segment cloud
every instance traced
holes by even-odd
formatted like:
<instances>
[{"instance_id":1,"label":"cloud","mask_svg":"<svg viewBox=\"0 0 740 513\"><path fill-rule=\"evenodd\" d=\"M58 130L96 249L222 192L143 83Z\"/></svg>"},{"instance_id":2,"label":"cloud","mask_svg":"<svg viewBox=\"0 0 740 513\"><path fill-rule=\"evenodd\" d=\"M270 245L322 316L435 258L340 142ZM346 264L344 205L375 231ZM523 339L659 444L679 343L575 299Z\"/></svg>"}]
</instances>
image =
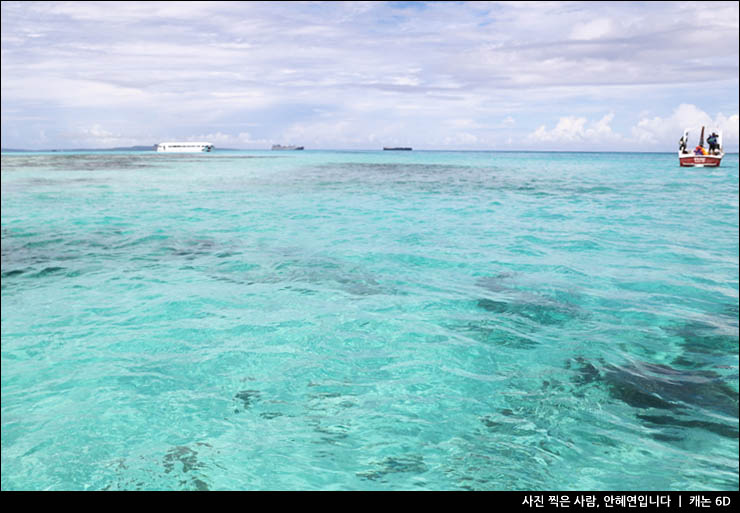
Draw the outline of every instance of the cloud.
<instances>
[{"instance_id":1,"label":"cloud","mask_svg":"<svg viewBox=\"0 0 740 513\"><path fill-rule=\"evenodd\" d=\"M247 132L241 132L235 135L219 132L211 133L187 137L186 140L191 141L209 141L217 147L221 147L264 149L270 145L270 141L266 139L254 139L251 134ZM171 138L176 140L176 137Z\"/></svg>"},{"instance_id":2,"label":"cloud","mask_svg":"<svg viewBox=\"0 0 740 513\"><path fill-rule=\"evenodd\" d=\"M139 143L139 137L121 134L110 131L99 124L95 124L88 127L79 126L74 128L62 131L61 135L67 139L72 147L103 148L121 146L132 146ZM48 138L46 133L42 131L40 135L42 140L46 142Z\"/></svg>"},{"instance_id":3,"label":"cloud","mask_svg":"<svg viewBox=\"0 0 740 513\"><path fill-rule=\"evenodd\" d=\"M623 124L636 122L648 104L653 116L664 117L679 103L699 104L694 91L711 89L704 111L737 113L738 81L738 3L718 1L700 23L685 24L694 14L687 4L602 2L185 2L174 8L171 2L87 2L2 2L2 144L27 147L41 143L36 134L44 127L49 135L69 133L58 127L105 125L113 131L163 139L170 133L186 139L195 133L228 136L227 145L241 141L239 124L251 123L249 143L296 136L307 144L351 145L355 148L391 138L417 147L461 143L485 149L504 135L536 144L578 143L595 139L616 145L631 137L609 119L586 120L583 113L615 111ZM639 131L645 142L662 140L649 122ZM61 147L70 142L61 138L55 143Z\"/></svg>"},{"instance_id":4,"label":"cloud","mask_svg":"<svg viewBox=\"0 0 740 513\"><path fill-rule=\"evenodd\" d=\"M612 129L614 114L610 113L595 121L580 116L561 116L553 129L548 129L546 125L541 125L527 136L529 144L538 145L551 149L604 149L608 148L626 150L638 148L644 151L672 151L685 128L704 127L722 130L725 148L731 151L736 151L738 146L738 114L727 115L720 113L712 117L693 104L682 104L675 108L670 116L664 118L659 116L649 117L643 111L636 124L625 133L620 133Z\"/></svg>"},{"instance_id":5,"label":"cloud","mask_svg":"<svg viewBox=\"0 0 740 513\"><path fill-rule=\"evenodd\" d=\"M19 102L25 101L32 102L41 100L48 104L73 108L86 107L104 107L111 104L123 107L127 106L153 103L151 94L141 89L134 87L121 86L103 81L60 77L53 74L40 74L32 79L22 76L8 76L3 79L3 94Z\"/></svg>"},{"instance_id":6,"label":"cloud","mask_svg":"<svg viewBox=\"0 0 740 513\"><path fill-rule=\"evenodd\" d=\"M610 113L596 121L590 122L584 117L565 116L560 118L557 124L552 130L548 130L545 125L541 125L529 135L529 141L536 143L564 143L570 145L576 143L584 143L590 145L600 145L622 141L622 136L612 131L610 124L614 117L614 113Z\"/></svg>"},{"instance_id":7,"label":"cloud","mask_svg":"<svg viewBox=\"0 0 740 513\"><path fill-rule=\"evenodd\" d=\"M738 149L739 117L737 113L730 116L720 113L713 118L695 105L689 104L680 104L671 115L665 118L657 116L651 118L643 117L632 130L632 135L638 144L652 146L663 146L668 145L675 146L684 129L702 126L712 127L722 130L725 147Z\"/></svg>"},{"instance_id":8,"label":"cloud","mask_svg":"<svg viewBox=\"0 0 740 513\"><path fill-rule=\"evenodd\" d=\"M579 40L591 40L598 39L613 33L613 24L611 20L604 18L601 18L592 20L574 26L571 32L571 38Z\"/></svg>"},{"instance_id":9,"label":"cloud","mask_svg":"<svg viewBox=\"0 0 740 513\"><path fill-rule=\"evenodd\" d=\"M376 146L377 131L371 130L366 136L367 126L350 119L336 119L338 120L298 122L291 125L278 136L276 143L305 145L314 148L324 148L369 147ZM387 132L380 130L381 135Z\"/></svg>"},{"instance_id":10,"label":"cloud","mask_svg":"<svg viewBox=\"0 0 740 513\"><path fill-rule=\"evenodd\" d=\"M455 148L464 148L474 146L479 142L479 137L473 134L465 132L459 132L451 136L446 137L443 142L444 146L451 146Z\"/></svg>"}]
</instances>

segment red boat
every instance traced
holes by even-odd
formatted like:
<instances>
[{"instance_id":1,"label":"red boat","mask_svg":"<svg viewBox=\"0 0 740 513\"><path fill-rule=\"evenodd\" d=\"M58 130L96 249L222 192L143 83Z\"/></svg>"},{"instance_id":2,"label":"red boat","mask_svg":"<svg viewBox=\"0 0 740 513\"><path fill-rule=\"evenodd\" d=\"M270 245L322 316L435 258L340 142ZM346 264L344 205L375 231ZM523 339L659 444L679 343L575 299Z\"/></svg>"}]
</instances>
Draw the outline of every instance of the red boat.
<instances>
[{"instance_id":1,"label":"red boat","mask_svg":"<svg viewBox=\"0 0 740 513\"><path fill-rule=\"evenodd\" d=\"M682 137L679 141L679 149L678 156L681 167L718 167L724 154L721 131L712 131L710 136L707 139L708 149L704 147L705 126L702 126L698 145L693 149L688 148L688 140L689 132L698 129L686 129Z\"/></svg>"}]
</instances>

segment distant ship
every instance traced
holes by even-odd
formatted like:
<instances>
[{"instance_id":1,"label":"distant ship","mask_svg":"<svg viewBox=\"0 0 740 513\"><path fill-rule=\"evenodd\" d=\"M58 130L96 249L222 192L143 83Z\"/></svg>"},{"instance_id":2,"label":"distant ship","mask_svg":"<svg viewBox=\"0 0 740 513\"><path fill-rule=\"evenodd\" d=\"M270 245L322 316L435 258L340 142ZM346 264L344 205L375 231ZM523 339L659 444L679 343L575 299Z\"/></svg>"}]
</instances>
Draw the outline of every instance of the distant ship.
<instances>
[{"instance_id":1,"label":"distant ship","mask_svg":"<svg viewBox=\"0 0 740 513\"><path fill-rule=\"evenodd\" d=\"M304 146L297 146L289 145L283 146L285 145L275 144L277 145L273 145L271 149L274 150L304 150Z\"/></svg>"},{"instance_id":2,"label":"distant ship","mask_svg":"<svg viewBox=\"0 0 740 513\"><path fill-rule=\"evenodd\" d=\"M383 150L386 151L410 151L413 149L410 147L383 147Z\"/></svg>"},{"instance_id":3,"label":"distant ship","mask_svg":"<svg viewBox=\"0 0 740 513\"><path fill-rule=\"evenodd\" d=\"M212 143L208 142L164 142L156 145L156 152L163 152L192 153L197 152L211 152L214 147Z\"/></svg>"}]
</instances>

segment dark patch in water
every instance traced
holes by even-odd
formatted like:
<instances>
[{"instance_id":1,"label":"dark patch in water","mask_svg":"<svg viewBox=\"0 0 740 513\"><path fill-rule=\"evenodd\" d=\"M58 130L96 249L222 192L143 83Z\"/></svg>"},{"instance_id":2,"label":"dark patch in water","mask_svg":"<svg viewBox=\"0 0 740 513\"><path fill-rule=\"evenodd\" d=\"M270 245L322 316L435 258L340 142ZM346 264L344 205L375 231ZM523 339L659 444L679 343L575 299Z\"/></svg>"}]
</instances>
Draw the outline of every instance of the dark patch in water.
<instances>
[{"instance_id":1,"label":"dark patch in water","mask_svg":"<svg viewBox=\"0 0 740 513\"><path fill-rule=\"evenodd\" d=\"M56 171L93 171L138 169L155 167L158 163L158 159L151 159L157 154L149 154L102 153L98 154L70 154L48 155L26 155L19 157L7 158L3 155L3 170L25 169L29 167L41 167Z\"/></svg>"},{"instance_id":2,"label":"dark patch in water","mask_svg":"<svg viewBox=\"0 0 740 513\"><path fill-rule=\"evenodd\" d=\"M740 324L740 303L735 302L737 303L727 304L723 310L722 314L729 319L731 325L738 327Z\"/></svg>"},{"instance_id":3,"label":"dark patch in water","mask_svg":"<svg viewBox=\"0 0 740 513\"><path fill-rule=\"evenodd\" d=\"M168 451L163 460L163 465L166 473L170 473L175 469L175 465L179 462L182 466L182 471L187 472L203 468L203 464L197 460L197 452L185 446L179 446Z\"/></svg>"},{"instance_id":4,"label":"dark patch in water","mask_svg":"<svg viewBox=\"0 0 740 513\"><path fill-rule=\"evenodd\" d=\"M537 347L539 344L534 337L530 337L524 334L518 334L502 328L499 322L481 321L475 321L460 325L452 326L451 328L481 342L495 344L500 346L517 348L522 349L531 349Z\"/></svg>"},{"instance_id":5,"label":"dark patch in water","mask_svg":"<svg viewBox=\"0 0 740 513\"><path fill-rule=\"evenodd\" d=\"M242 402L242 405L245 410L249 409L261 396L260 392L256 390L245 390L238 392L235 396L235 398ZM239 412L238 408L235 412Z\"/></svg>"},{"instance_id":6,"label":"dark patch in water","mask_svg":"<svg viewBox=\"0 0 740 513\"><path fill-rule=\"evenodd\" d=\"M479 191L485 188L491 188L496 169L489 167L409 162L375 163L344 162L322 165L303 175L301 179L310 180L312 184L322 187L342 186L349 184L360 187L405 188L421 189L433 193L447 192L452 193L463 191Z\"/></svg>"},{"instance_id":7,"label":"dark patch in water","mask_svg":"<svg viewBox=\"0 0 740 513\"><path fill-rule=\"evenodd\" d=\"M540 303L528 302L517 302L501 301L484 298L477 301L477 305L482 308L490 312L501 314L510 314L529 319L541 325L553 325L565 323L572 318L574 314L574 310L564 305L544 300Z\"/></svg>"},{"instance_id":8,"label":"dark patch in water","mask_svg":"<svg viewBox=\"0 0 740 513\"><path fill-rule=\"evenodd\" d=\"M344 171L349 169L363 172L364 174L371 173L389 174L396 176L410 174L418 174L426 171L435 174L445 174L445 172L450 172L454 173L461 170L474 170L481 169L472 166L409 162L399 163L363 163L356 162L352 163L332 163L321 166L326 169L337 169Z\"/></svg>"},{"instance_id":9,"label":"dark patch in water","mask_svg":"<svg viewBox=\"0 0 740 513\"><path fill-rule=\"evenodd\" d=\"M728 438L739 438L738 428L715 422L696 420L683 420L675 416L667 415L636 415L640 419L655 426L676 426L690 428L697 428L706 430ZM676 435L674 440L681 440L684 438ZM660 439L660 433L656 438Z\"/></svg>"},{"instance_id":10,"label":"dark patch in water","mask_svg":"<svg viewBox=\"0 0 740 513\"><path fill-rule=\"evenodd\" d=\"M723 377L713 371L703 370L682 370L665 365L640 362L622 367L604 363L600 368L580 357L574 360L577 364L578 375L575 380L579 384L599 383L605 385L611 396L635 408L643 410L665 410L665 414L641 414L640 418L656 425L701 428L725 436L737 438L738 434L737 425L733 426L707 420L700 420L685 418L692 413L696 414L697 409L705 409L726 415L734 419L738 419L738 392L728 385Z\"/></svg>"},{"instance_id":11,"label":"dark patch in water","mask_svg":"<svg viewBox=\"0 0 740 513\"><path fill-rule=\"evenodd\" d=\"M738 394L728 386L720 375L711 371L682 370L660 364L638 363L625 367L620 367L607 364L600 370L590 363L581 360L582 368L587 369L581 373L592 380L596 377L609 386L614 396L635 407L654 407L668 409L673 409L682 405L693 404L736 416L738 412Z\"/></svg>"},{"instance_id":12,"label":"dark patch in water","mask_svg":"<svg viewBox=\"0 0 740 513\"><path fill-rule=\"evenodd\" d=\"M349 265L342 261L329 258L319 258L298 259L294 258L283 261L274 267L275 272L260 279L261 282L285 282L290 284L285 288L294 288L293 283L307 284L307 286L296 289L307 295L313 292L310 287L317 286L321 287L332 286L354 296L365 296L385 293L389 292L376 280L374 276L353 265Z\"/></svg>"},{"instance_id":13,"label":"dark patch in water","mask_svg":"<svg viewBox=\"0 0 740 513\"><path fill-rule=\"evenodd\" d=\"M511 436L532 436L537 434L538 430L531 421L525 418L519 418L510 409L501 410L496 414L484 416L480 420L489 431L494 432L500 435Z\"/></svg>"},{"instance_id":14,"label":"dark patch in water","mask_svg":"<svg viewBox=\"0 0 740 513\"><path fill-rule=\"evenodd\" d=\"M265 419L270 420L283 416L283 413L277 412L265 412L260 414L260 417Z\"/></svg>"},{"instance_id":15,"label":"dark patch in water","mask_svg":"<svg viewBox=\"0 0 740 513\"><path fill-rule=\"evenodd\" d=\"M180 464L182 473L186 473L203 470L205 466L197 457L197 452L186 446L179 446L168 451L163 460L163 466L167 474L177 471L176 467ZM180 486L186 486L189 484L199 491L205 491L209 490L207 483L197 476L190 476L189 483L187 479L179 482ZM198 444L202 446L208 444Z\"/></svg>"},{"instance_id":16,"label":"dark patch in water","mask_svg":"<svg viewBox=\"0 0 740 513\"><path fill-rule=\"evenodd\" d=\"M374 470L357 473L358 477L369 480L380 480L391 474L406 473L421 474L427 471L427 467L421 456L411 455L410 456L394 457L388 457L381 461L374 464Z\"/></svg>"},{"instance_id":17,"label":"dark patch in water","mask_svg":"<svg viewBox=\"0 0 740 513\"><path fill-rule=\"evenodd\" d=\"M680 326L667 329L668 333L682 339L685 351L689 353L709 355L732 355L737 354L739 338L737 332L737 317L722 316L717 318L717 325L711 325L707 323L695 321L689 322Z\"/></svg>"},{"instance_id":18,"label":"dark patch in water","mask_svg":"<svg viewBox=\"0 0 740 513\"><path fill-rule=\"evenodd\" d=\"M192 259L198 256L212 253L216 244L212 239L194 239L179 243L165 246L166 250L176 256L183 256L188 259Z\"/></svg>"},{"instance_id":19,"label":"dark patch in water","mask_svg":"<svg viewBox=\"0 0 740 513\"><path fill-rule=\"evenodd\" d=\"M64 268L62 267L47 267L32 276L35 277L43 277L48 275L57 273L64 270Z\"/></svg>"},{"instance_id":20,"label":"dark patch in water","mask_svg":"<svg viewBox=\"0 0 740 513\"><path fill-rule=\"evenodd\" d=\"M504 272L506 273L500 273L493 276L489 276L480 278L476 281L476 285L492 292L500 292L509 290L513 290L508 283L510 279L514 277L513 273Z\"/></svg>"},{"instance_id":21,"label":"dark patch in water","mask_svg":"<svg viewBox=\"0 0 740 513\"><path fill-rule=\"evenodd\" d=\"M320 435L319 439L316 443L322 446L326 446L327 444L336 445L344 441L349 438L349 427L340 424L334 425L323 425L318 422L312 422L314 431Z\"/></svg>"},{"instance_id":22,"label":"dark patch in water","mask_svg":"<svg viewBox=\"0 0 740 513\"><path fill-rule=\"evenodd\" d=\"M32 277L37 278L63 273L71 277L90 271L110 260L161 262L163 259L182 259L187 262L230 249L219 245L217 241L209 237L193 238L181 238L156 231L150 234L112 229L92 233L86 238L81 238L79 233L68 232L60 235L55 233L34 233L22 236L7 237L2 240L2 278Z\"/></svg>"}]
</instances>

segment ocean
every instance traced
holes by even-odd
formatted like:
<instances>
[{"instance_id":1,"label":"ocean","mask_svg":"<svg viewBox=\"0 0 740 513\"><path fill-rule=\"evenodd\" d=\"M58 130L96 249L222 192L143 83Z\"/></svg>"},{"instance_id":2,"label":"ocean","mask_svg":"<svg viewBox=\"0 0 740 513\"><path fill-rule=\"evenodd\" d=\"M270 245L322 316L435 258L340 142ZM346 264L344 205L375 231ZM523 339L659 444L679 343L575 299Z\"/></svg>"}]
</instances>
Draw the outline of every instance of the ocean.
<instances>
[{"instance_id":1,"label":"ocean","mask_svg":"<svg viewBox=\"0 0 740 513\"><path fill-rule=\"evenodd\" d=\"M2 490L738 490L738 154L727 154L720 168L679 168L676 153L568 153L321 151L216 151L211 154L160 154L149 152L8 153L2 155L2 437Z\"/></svg>"}]
</instances>

